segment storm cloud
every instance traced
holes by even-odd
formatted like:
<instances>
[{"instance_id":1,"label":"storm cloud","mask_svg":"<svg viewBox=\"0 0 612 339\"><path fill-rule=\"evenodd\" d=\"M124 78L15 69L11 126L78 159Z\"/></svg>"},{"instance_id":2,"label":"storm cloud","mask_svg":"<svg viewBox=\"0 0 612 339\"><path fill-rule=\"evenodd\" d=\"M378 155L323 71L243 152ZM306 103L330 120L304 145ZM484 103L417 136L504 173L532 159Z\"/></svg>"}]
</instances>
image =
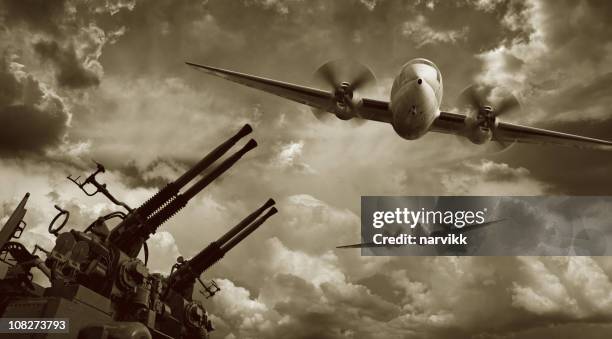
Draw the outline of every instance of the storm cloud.
<instances>
[{"instance_id":1,"label":"storm cloud","mask_svg":"<svg viewBox=\"0 0 612 339\"><path fill-rule=\"evenodd\" d=\"M61 48L56 41L39 41L34 46L35 51L45 60L51 61L58 68L56 78L59 85L71 88L77 88L98 85L100 81L97 74L85 68L80 64L73 47Z\"/></svg>"},{"instance_id":2,"label":"storm cloud","mask_svg":"<svg viewBox=\"0 0 612 339\"><path fill-rule=\"evenodd\" d=\"M24 66L12 60L12 56L5 54L0 62L0 154L15 156L23 152L41 153L50 147L60 144L67 130L67 125L70 115L61 98L24 70Z\"/></svg>"}]
</instances>

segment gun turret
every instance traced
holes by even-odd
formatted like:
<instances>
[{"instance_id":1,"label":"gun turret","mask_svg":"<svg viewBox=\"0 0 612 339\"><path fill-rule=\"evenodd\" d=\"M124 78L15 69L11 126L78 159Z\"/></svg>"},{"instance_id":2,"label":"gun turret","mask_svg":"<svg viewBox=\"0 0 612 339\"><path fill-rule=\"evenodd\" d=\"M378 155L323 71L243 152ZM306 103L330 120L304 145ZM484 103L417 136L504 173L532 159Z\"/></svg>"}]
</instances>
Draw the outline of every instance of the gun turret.
<instances>
[{"instance_id":1,"label":"gun turret","mask_svg":"<svg viewBox=\"0 0 612 339\"><path fill-rule=\"evenodd\" d=\"M190 300L192 296L193 288L195 282L201 274L212 266L234 247L243 240L260 226L271 216L277 212L276 208L272 207L275 203L273 199L269 199L264 205L249 215L218 239L210 244L190 260L182 263L170 275L167 280L164 295L167 295L170 290L180 294L185 298ZM263 212L270 208L265 214Z\"/></svg>"},{"instance_id":2,"label":"gun turret","mask_svg":"<svg viewBox=\"0 0 612 339\"><path fill-rule=\"evenodd\" d=\"M257 146L255 140L251 139L239 150L227 158L183 192L179 193L181 189L226 153L242 138L251 132L252 128L247 124L235 135L220 145L202 159L194 166L173 182L169 184L135 210L129 213L125 219L113 229L109 237L111 242L130 257L136 257L151 234L155 233L156 229L183 208L192 198L231 167L245 154Z\"/></svg>"}]
</instances>

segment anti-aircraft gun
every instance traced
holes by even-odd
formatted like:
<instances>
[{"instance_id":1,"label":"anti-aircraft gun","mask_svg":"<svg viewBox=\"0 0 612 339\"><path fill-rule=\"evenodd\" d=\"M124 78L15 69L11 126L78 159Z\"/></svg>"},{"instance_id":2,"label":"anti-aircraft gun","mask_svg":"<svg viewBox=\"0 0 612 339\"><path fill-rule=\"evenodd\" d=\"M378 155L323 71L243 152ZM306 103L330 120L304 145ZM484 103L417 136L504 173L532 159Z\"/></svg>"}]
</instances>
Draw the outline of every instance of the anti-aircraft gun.
<instances>
[{"instance_id":1,"label":"anti-aircraft gun","mask_svg":"<svg viewBox=\"0 0 612 339\"><path fill-rule=\"evenodd\" d=\"M0 270L3 272L0 275L0 315L8 299L14 297L18 297L41 296L43 291L41 286L32 283L33 276L31 272L31 268L38 267L44 274L49 275L49 271L42 260L38 256L26 249L24 245L16 241L20 238L27 225L23 219L27 211L25 206L29 197L29 193L26 194L7 220L5 224L0 230Z\"/></svg>"},{"instance_id":2,"label":"anti-aircraft gun","mask_svg":"<svg viewBox=\"0 0 612 339\"><path fill-rule=\"evenodd\" d=\"M133 208L115 198L104 185L97 180L97 175L106 172L103 165L96 163L97 170L85 179L67 177L89 196L100 193L125 210L113 212L98 218L83 231L72 230L61 232L69 219L69 212L55 206L60 211L49 226L49 232L57 237L54 248L47 252L46 261L31 261L42 268L49 278L51 286L41 293L28 295L22 298L8 298L1 317L39 317L70 318L70 332L81 338L206 338L213 327L202 304L193 300L193 291L196 280L211 295L219 290L213 280L208 286L200 280L200 275L277 212L271 199L190 260L176 264L168 277L149 273L147 265L149 255L146 241L160 226L183 208L196 195L231 167L246 153L256 147L257 143L252 138L240 149L209 170L208 168L225 154L241 139L253 130L246 124L239 132L217 147L177 179L167 185L139 207ZM107 224L114 219L119 222L111 230ZM145 262L138 258L142 250ZM20 211L17 218L24 218Z\"/></svg>"},{"instance_id":3,"label":"anti-aircraft gun","mask_svg":"<svg viewBox=\"0 0 612 339\"><path fill-rule=\"evenodd\" d=\"M179 260L173 267L169 276L162 280L160 300L169 307L171 316L160 318L158 325L164 333L177 337L183 332L190 332L206 326L211 329L211 324L205 324L206 319L204 310L199 303L193 301L192 297L195 283L199 282L207 293L203 293L207 298L211 297L220 290L213 280L208 287L200 278L200 275L222 258L230 250L259 227L271 216L277 212L276 208L272 206L276 203L271 199L252 213L218 239L210 244L188 261Z\"/></svg>"}]
</instances>

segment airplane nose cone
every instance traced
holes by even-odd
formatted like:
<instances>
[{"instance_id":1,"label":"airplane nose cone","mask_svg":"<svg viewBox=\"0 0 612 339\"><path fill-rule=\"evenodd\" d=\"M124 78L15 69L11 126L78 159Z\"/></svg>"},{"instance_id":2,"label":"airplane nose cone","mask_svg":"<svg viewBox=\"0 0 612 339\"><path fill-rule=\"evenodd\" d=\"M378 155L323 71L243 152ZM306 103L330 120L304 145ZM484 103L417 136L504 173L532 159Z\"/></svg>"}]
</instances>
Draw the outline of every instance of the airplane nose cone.
<instances>
[{"instance_id":1,"label":"airplane nose cone","mask_svg":"<svg viewBox=\"0 0 612 339\"><path fill-rule=\"evenodd\" d=\"M435 117L436 109L436 100L435 93L430 85L423 79L423 78L419 77L414 80L405 84L394 92L390 104L390 108L393 113L393 126L396 132L405 139L413 140L418 138L424 134Z\"/></svg>"},{"instance_id":2,"label":"airplane nose cone","mask_svg":"<svg viewBox=\"0 0 612 339\"><path fill-rule=\"evenodd\" d=\"M431 89L425 83L421 77L417 79L405 84L402 88L398 90L392 98L391 103L391 107L392 111L407 111L411 113L418 113L422 112L429 102Z\"/></svg>"}]
</instances>

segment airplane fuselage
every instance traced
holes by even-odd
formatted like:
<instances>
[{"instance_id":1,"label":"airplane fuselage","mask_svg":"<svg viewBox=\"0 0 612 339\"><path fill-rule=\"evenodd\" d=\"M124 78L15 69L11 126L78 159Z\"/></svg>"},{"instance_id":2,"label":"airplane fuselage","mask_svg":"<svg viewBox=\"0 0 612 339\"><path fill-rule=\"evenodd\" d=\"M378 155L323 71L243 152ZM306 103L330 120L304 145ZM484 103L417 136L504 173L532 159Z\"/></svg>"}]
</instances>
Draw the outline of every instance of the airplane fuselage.
<instances>
[{"instance_id":1,"label":"airplane fuselage","mask_svg":"<svg viewBox=\"0 0 612 339\"><path fill-rule=\"evenodd\" d=\"M443 91L442 77L440 72L436 66L429 60L418 58L407 62L401 69L399 74L395 79L391 90L389 107L393 114L393 118L392 125L394 129L401 137L411 140L418 139L426 133L439 114Z\"/></svg>"}]
</instances>

